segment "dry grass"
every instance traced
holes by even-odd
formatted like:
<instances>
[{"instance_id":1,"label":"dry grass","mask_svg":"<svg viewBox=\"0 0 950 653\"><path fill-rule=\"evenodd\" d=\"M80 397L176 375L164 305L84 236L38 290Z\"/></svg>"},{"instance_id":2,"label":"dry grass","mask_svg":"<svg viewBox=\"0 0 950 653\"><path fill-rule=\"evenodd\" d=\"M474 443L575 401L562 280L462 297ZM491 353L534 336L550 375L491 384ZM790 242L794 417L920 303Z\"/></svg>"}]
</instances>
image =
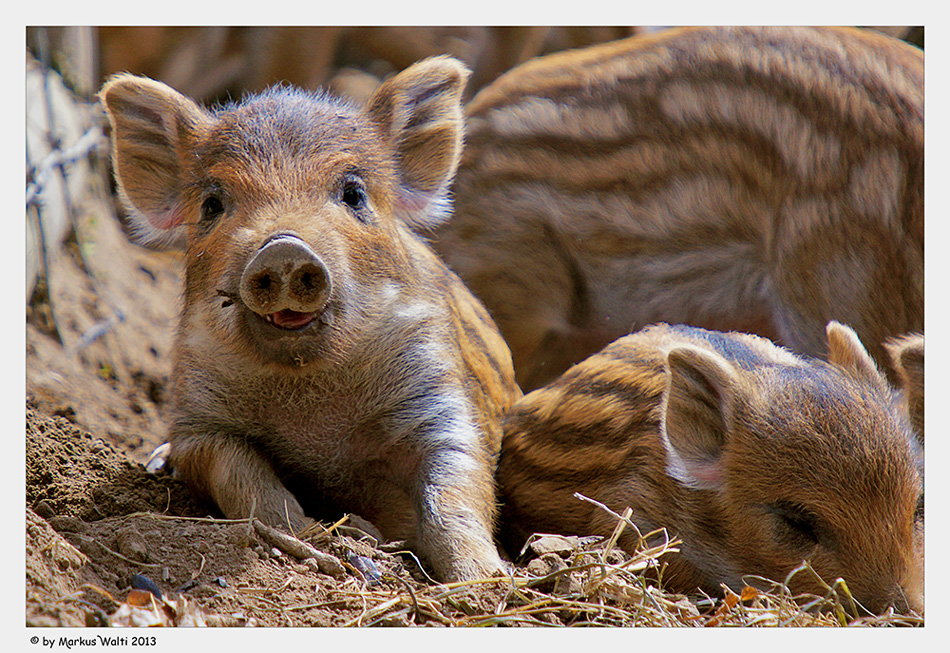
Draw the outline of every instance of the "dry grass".
<instances>
[{"instance_id":1,"label":"dry grass","mask_svg":"<svg viewBox=\"0 0 950 653\"><path fill-rule=\"evenodd\" d=\"M407 626L434 622L446 626L640 626L663 627L763 626L910 626L923 624L923 617L890 613L877 616L851 617L862 612L842 579L827 586L824 596L793 595L786 584L795 574L816 574L806 563L792 572L783 584L759 578L748 581L767 590L746 586L739 595L726 588L724 597L689 597L662 591L663 554L678 551L679 541L669 539L663 530L640 536L640 544L633 556L613 547L624 528L637 528L625 515L612 513L618 525L609 539L583 543L571 552L547 553L525 565L513 565L506 576L447 584L425 583L387 573L374 583L359 582L359 571L347 563L346 567L358 573L345 583L336 601L363 606L359 613L345 622L344 626ZM330 538L339 522L315 539ZM598 502L577 496L609 511ZM659 538L662 544L649 546ZM650 578L660 577L660 585Z\"/></svg>"},{"instance_id":2,"label":"dry grass","mask_svg":"<svg viewBox=\"0 0 950 653\"><path fill-rule=\"evenodd\" d=\"M783 584L775 584L766 592L747 587L739 595L727 590L725 597L696 599L665 592L646 579L644 572L659 565L663 554L676 548L677 542L673 541L645 550L618 563L607 560L623 555L617 550L596 549L574 554L563 569L536 577L525 567L515 567L509 576L440 585L422 585L402 580L398 587L374 589L361 582L346 583L335 601L362 604L362 611L343 626L406 626L434 621L446 626L637 626L666 627L750 626L876 626L923 625L922 617L889 614L852 620L847 615L853 600L843 583L838 583L824 596L793 596ZM298 606L304 610L317 606Z\"/></svg>"},{"instance_id":3,"label":"dry grass","mask_svg":"<svg viewBox=\"0 0 950 653\"><path fill-rule=\"evenodd\" d=\"M464 582L440 584L427 577L413 554L395 542L376 547L374 540L345 518L330 526L311 529L298 539L267 527L256 520L226 520L137 513L127 518L147 517L156 522L191 522L208 532L244 523L243 547L263 542L304 563L301 571L271 577L278 582L235 582L230 610L224 611L221 603L200 607L202 601L180 596L161 601L148 600L147 592L132 592L109 621L125 625L299 625L304 622L338 626L555 627L713 627L722 626L771 627L922 626L922 616L893 614L853 617L862 612L842 579L825 586L822 596L794 595L786 585L794 574L815 574L806 563L792 572L783 584L752 577L739 594L726 589L721 597L679 595L662 590L664 556L677 550L681 542L668 538L663 530L641 535L633 555L613 546L625 528L637 529L625 515L614 515L618 524L609 538L569 538L537 534L525 545L535 556L525 564L510 565L507 575ZM307 592L293 591L292 584L303 572L312 584ZM202 574L204 555L194 576ZM231 614L239 603L241 615Z\"/></svg>"}]
</instances>

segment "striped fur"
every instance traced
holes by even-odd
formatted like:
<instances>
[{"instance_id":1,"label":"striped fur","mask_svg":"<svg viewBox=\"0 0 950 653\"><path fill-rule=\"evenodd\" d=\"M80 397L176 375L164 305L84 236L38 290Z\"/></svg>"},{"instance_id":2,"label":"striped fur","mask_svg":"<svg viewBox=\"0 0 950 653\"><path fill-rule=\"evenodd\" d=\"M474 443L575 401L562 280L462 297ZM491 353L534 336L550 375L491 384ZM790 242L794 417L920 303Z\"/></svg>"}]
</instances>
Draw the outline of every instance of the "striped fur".
<instances>
[{"instance_id":1,"label":"striped fur","mask_svg":"<svg viewBox=\"0 0 950 653\"><path fill-rule=\"evenodd\" d=\"M519 395L508 350L486 310L411 229L442 219L461 146L461 93L468 73L455 59L439 58L419 63L383 84L364 111L324 95L279 88L215 111L207 111L165 85L124 75L109 82L100 93L113 127L115 169L122 196L147 232L184 230L187 234L184 304L175 350L169 415L172 467L199 492L212 498L228 517L256 516L273 525L300 530L312 518L338 518L345 510L372 521L386 539L406 539L443 580L469 579L502 569L492 537L496 506L493 475L500 449L502 415ZM277 241L283 249L275 263L263 253Z\"/></svg>"},{"instance_id":2,"label":"striped fur","mask_svg":"<svg viewBox=\"0 0 950 653\"><path fill-rule=\"evenodd\" d=\"M466 148L456 182L456 214L437 234L436 250L487 305L511 348L518 380L526 391L542 385L570 366L635 328L660 321L759 333L805 354L825 355L824 324L833 319L852 325L882 367L888 361L882 345L887 338L923 329L923 52L889 37L856 28L683 28L544 57L523 64L481 91L467 107Z\"/></svg>"},{"instance_id":3,"label":"striped fur","mask_svg":"<svg viewBox=\"0 0 950 653\"><path fill-rule=\"evenodd\" d=\"M739 592L750 574L781 582L805 558L828 583L843 576L854 595L869 610L880 613L890 604L902 609L922 610L922 516L916 511L922 499L921 455L899 396L891 389L851 329L832 322L827 328L831 363L796 356L757 336L659 324L624 337L569 370L547 386L524 395L506 416L498 479L502 498L501 539L510 553L515 556L532 532L609 536L617 524L612 516L572 496L577 492L601 502L619 514L628 506L642 535L661 528L683 541L679 554L666 555L662 580L673 591L720 593L722 583ZM811 579L800 573L790 585L795 591L821 592ZM628 528L618 544L632 551L639 538Z\"/></svg>"}]
</instances>

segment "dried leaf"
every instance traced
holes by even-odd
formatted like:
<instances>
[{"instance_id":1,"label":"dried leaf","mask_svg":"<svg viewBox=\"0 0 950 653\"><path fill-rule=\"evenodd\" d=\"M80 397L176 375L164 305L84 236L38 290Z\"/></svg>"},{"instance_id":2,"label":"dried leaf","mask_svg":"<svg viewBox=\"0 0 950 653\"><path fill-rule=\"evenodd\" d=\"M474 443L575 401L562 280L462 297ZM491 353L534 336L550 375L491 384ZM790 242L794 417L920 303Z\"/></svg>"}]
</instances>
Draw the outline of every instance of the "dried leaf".
<instances>
[{"instance_id":1,"label":"dried leaf","mask_svg":"<svg viewBox=\"0 0 950 653\"><path fill-rule=\"evenodd\" d=\"M739 595L735 594L732 590L724 586L724 597L715 613L704 625L707 627L720 625L728 614L729 615L738 603L740 599Z\"/></svg>"},{"instance_id":2,"label":"dried leaf","mask_svg":"<svg viewBox=\"0 0 950 653\"><path fill-rule=\"evenodd\" d=\"M132 589L129 594L126 600L127 604L133 607L151 607L154 602L154 597L152 593L143 589Z\"/></svg>"},{"instance_id":3,"label":"dried leaf","mask_svg":"<svg viewBox=\"0 0 950 653\"><path fill-rule=\"evenodd\" d=\"M110 625L114 627L143 627L166 626L172 625L154 596L150 592L132 589L128 598L110 618Z\"/></svg>"},{"instance_id":4,"label":"dried leaf","mask_svg":"<svg viewBox=\"0 0 950 653\"><path fill-rule=\"evenodd\" d=\"M190 602L184 597L179 595L176 599L174 606L174 625L181 627L202 627L207 626L206 615L203 609L195 602ZM172 606L166 602L166 609Z\"/></svg>"},{"instance_id":5,"label":"dried leaf","mask_svg":"<svg viewBox=\"0 0 950 653\"><path fill-rule=\"evenodd\" d=\"M116 627L184 627L207 626L206 612L194 601L190 601L185 597L179 594L173 602L167 598L159 600L151 592L132 588L126 600L109 619L109 625Z\"/></svg>"},{"instance_id":6,"label":"dried leaf","mask_svg":"<svg viewBox=\"0 0 950 653\"><path fill-rule=\"evenodd\" d=\"M750 586L746 585L742 590L740 596L740 600L744 602L752 600L759 596L759 592L754 588Z\"/></svg>"}]
</instances>

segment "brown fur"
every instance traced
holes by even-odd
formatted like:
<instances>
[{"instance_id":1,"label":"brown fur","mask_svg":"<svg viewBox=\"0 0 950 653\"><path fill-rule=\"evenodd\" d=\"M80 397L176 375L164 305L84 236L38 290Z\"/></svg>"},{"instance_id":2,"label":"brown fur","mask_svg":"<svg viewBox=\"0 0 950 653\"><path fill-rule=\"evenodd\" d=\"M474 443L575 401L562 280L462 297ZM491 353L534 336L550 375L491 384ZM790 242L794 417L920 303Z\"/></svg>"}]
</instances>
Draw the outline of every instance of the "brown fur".
<instances>
[{"instance_id":1,"label":"brown fur","mask_svg":"<svg viewBox=\"0 0 950 653\"><path fill-rule=\"evenodd\" d=\"M100 93L112 125L115 169L121 195L142 225L144 238L187 232L184 304L175 348L170 413L171 466L231 518L254 514L270 524L300 530L311 517L339 517L339 511L353 512L373 522L387 539L407 539L444 580L466 579L497 571L502 566L492 539L495 504L493 475L501 438L500 418L521 392L514 381L509 352L484 308L411 230L443 219L447 189L457 166L462 136L460 98L468 71L452 58L436 58L419 63L384 83L363 111L327 96L278 88L211 112L159 82L126 74L110 80ZM272 288L292 287L293 256L304 260L314 287L266 295L258 278L243 273L261 268ZM261 264L261 252L278 234L293 252ZM287 320L312 320L302 327L287 328Z\"/></svg>"},{"instance_id":2,"label":"brown fur","mask_svg":"<svg viewBox=\"0 0 950 653\"><path fill-rule=\"evenodd\" d=\"M665 586L676 591L718 593L722 583L739 592L748 575L781 581L805 559L827 583L843 577L856 598L871 612L882 612L888 605L922 611L922 520L915 515L923 493L918 450L899 396L890 388L852 330L833 322L827 327L831 363L798 357L758 336L658 325L620 339L570 370L546 387L525 395L507 415L498 479L503 501L501 533L509 552L515 555L532 532L609 536L616 525L612 516L572 496L577 491L621 513L628 505L642 534L661 528L682 540L681 553L666 556ZM790 584L794 591L824 593L807 574L797 574ZM628 528L619 545L632 549L638 541Z\"/></svg>"},{"instance_id":3,"label":"brown fur","mask_svg":"<svg viewBox=\"0 0 950 653\"><path fill-rule=\"evenodd\" d=\"M517 377L524 390L535 389L620 336L654 322L685 323L713 329L756 332L807 355L825 356L824 324L833 319L853 326L879 365L886 366L884 339L923 329L923 51L877 33L850 28L683 28L544 57L523 64L481 91L467 107L466 148L456 182L456 213L438 232L436 249L488 308L511 348Z\"/></svg>"}]
</instances>

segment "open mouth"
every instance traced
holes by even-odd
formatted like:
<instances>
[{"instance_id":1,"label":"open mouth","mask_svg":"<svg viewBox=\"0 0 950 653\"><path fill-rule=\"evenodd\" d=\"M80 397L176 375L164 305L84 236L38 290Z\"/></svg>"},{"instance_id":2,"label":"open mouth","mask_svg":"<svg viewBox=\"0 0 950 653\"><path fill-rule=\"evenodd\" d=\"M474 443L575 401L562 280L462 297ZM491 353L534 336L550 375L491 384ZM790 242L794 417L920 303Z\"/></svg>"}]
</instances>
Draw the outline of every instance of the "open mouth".
<instances>
[{"instance_id":1,"label":"open mouth","mask_svg":"<svg viewBox=\"0 0 950 653\"><path fill-rule=\"evenodd\" d=\"M328 300L315 311L300 311L287 308L269 312L257 312L248 307L242 300L239 293L217 289L217 295L223 298L222 308L234 306L237 312L234 324L240 338L252 350L257 350L265 360L298 368L312 363L325 357L332 334L332 325L340 308Z\"/></svg>"},{"instance_id":2,"label":"open mouth","mask_svg":"<svg viewBox=\"0 0 950 653\"><path fill-rule=\"evenodd\" d=\"M288 330L297 330L302 329L312 323L318 315L318 312L300 312L288 309L287 309L264 315L265 322L277 327Z\"/></svg>"}]
</instances>

